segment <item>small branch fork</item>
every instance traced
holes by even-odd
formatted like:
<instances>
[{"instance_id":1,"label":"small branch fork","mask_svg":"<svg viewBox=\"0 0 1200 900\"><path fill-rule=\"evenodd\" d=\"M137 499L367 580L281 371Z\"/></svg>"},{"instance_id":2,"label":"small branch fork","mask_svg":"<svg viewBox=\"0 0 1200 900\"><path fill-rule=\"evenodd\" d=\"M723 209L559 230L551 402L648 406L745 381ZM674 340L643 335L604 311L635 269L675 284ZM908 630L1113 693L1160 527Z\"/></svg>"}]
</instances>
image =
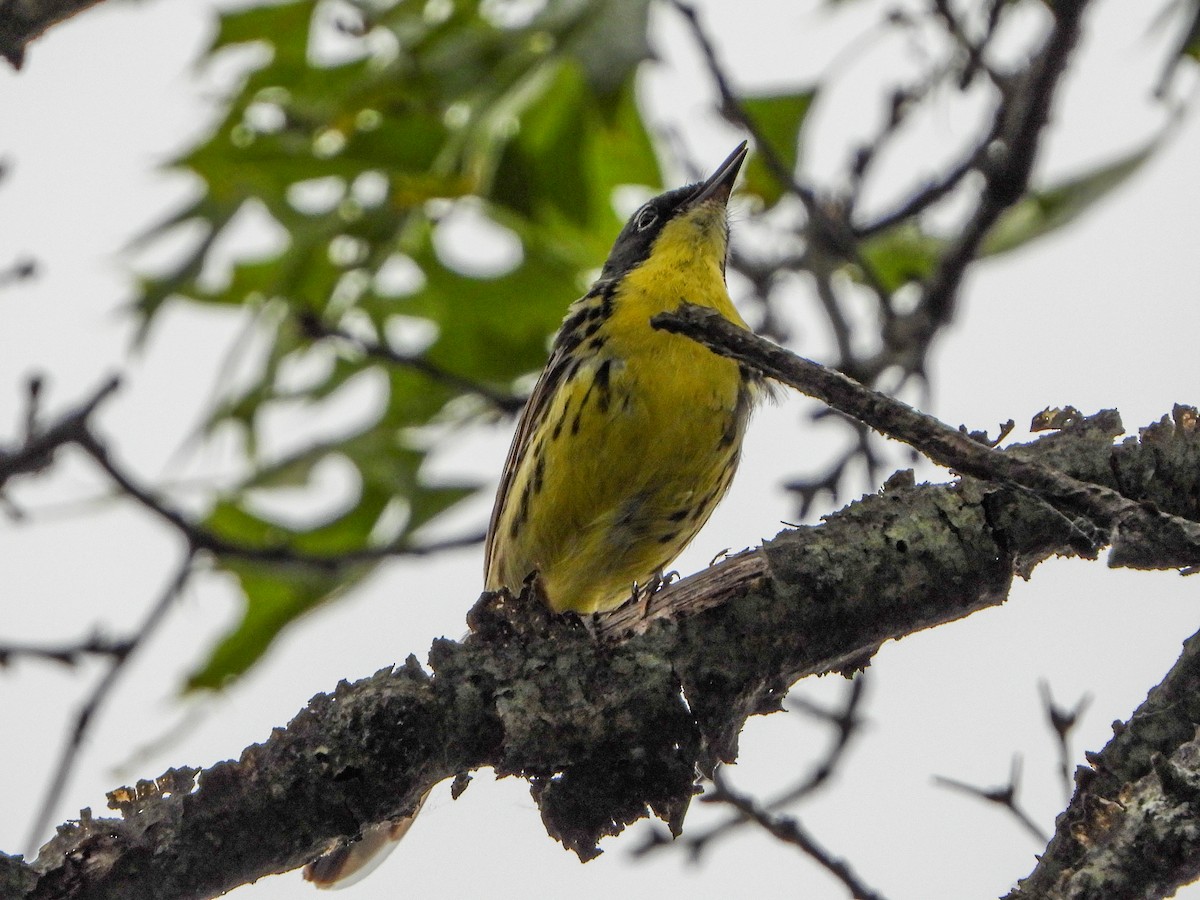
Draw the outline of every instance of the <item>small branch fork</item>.
<instances>
[{"instance_id":1,"label":"small branch fork","mask_svg":"<svg viewBox=\"0 0 1200 900\"><path fill-rule=\"evenodd\" d=\"M841 709L830 711L797 698L789 701L791 707L831 726L834 730L834 738L825 754L801 781L764 806L734 789L720 768L714 773L712 790L704 796L703 802L728 806L737 812L736 816L705 831L682 838L685 848L697 858L715 841L748 824L756 825L783 842L796 846L843 884L852 897L867 900L883 900L881 895L865 886L846 861L837 858L819 844L797 818L779 813L782 808L809 797L830 780L844 759L850 743L860 730L863 720L860 709L868 676L864 671L853 678ZM676 844L657 830L635 854L641 856Z\"/></svg>"},{"instance_id":2,"label":"small branch fork","mask_svg":"<svg viewBox=\"0 0 1200 900\"><path fill-rule=\"evenodd\" d=\"M1007 785L994 788L982 788L949 777L934 776L935 783L976 797L986 802L998 805L1007 810L1027 832L1043 845L1051 839L1038 828L1033 819L1020 804L1018 800L1021 777L1021 759L1019 755L1014 755ZM1059 753L1059 769L1067 800L1071 794L1070 747L1070 736L1090 702L1090 695L1084 695L1071 710L1059 707L1054 701L1047 683L1042 681L1039 687L1047 722L1055 737Z\"/></svg>"},{"instance_id":3,"label":"small branch fork","mask_svg":"<svg viewBox=\"0 0 1200 900\"><path fill-rule=\"evenodd\" d=\"M1037 827L1030 815L1018 804L1017 797L1020 791L1021 759L1018 755L1013 757L1008 783L998 788L980 788L955 779L943 776L934 776L935 783L976 797L986 802L996 804L1006 809L1030 835L1041 844L1045 844L1050 838Z\"/></svg>"}]
</instances>

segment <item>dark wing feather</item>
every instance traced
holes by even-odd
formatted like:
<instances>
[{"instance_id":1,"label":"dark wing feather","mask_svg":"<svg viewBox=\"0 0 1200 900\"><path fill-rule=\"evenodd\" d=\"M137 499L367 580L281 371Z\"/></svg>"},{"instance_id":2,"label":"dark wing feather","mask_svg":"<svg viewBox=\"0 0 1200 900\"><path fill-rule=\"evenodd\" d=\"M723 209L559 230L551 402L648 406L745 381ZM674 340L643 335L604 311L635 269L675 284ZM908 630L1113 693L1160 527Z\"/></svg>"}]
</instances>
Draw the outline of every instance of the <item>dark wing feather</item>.
<instances>
[{"instance_id":1,"label":"dark wing feather","mask_svg":"<svg viewBox=\"0 0 1200 900\"><path fill-rule=\"evenodd\" d=\"M546 417L548 406L556 390L571 374L572 353L580 343L578 327L571 327L576 316L568 315L554 342L550 356L522 412L506 458L490 519L485 544L484 575L488 578L494 553L500 519L509 499L510 489L516 473L520 457L525 452L536 424ZM584 297L572 304L572 308L581 307L592 301L599 301L603 304L610 302L611 282L597 282Z\"/></svg>"}]
</instances>

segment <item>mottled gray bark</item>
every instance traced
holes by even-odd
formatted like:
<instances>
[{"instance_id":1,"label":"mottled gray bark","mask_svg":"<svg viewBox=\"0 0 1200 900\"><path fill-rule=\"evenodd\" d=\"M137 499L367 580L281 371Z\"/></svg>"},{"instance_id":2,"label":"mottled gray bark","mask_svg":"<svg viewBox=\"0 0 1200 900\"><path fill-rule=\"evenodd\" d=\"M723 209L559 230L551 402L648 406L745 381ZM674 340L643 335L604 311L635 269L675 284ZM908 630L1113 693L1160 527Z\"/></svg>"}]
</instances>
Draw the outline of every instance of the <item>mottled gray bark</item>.
<instances>
[{"instance_id":1,"label":"mottled gray bark","mask_svg":"<svg viewBox=\"0 0 1200 900\"><path fill-rule=\"evenodd\" d=\"M472 633L462 642L437 641L429 652L430 674L415 661L316 697L292 722L234 760L198 772L187 768L112 795L122 819L90 818L65 826L33 867L0 857L0 894L25 898L207 898L264 875L296 868L338 840L351 838L366 824L403 814L434 782L484 766L530 779L548 831L586 859L600 838L653 811L678 829L692 794L694 772L736 755L736 738L747 716L775 709L788 686L808 674L861 668L881 643L1004 602L1013 576L1056 554L1097 555L1107 538L1105 530L1056 509L1027 489L969 479L951 485L914 485L904 475L818 525L787 530L761 548L734 556L655 595L644 608L625 608L589 627L545 612L536 602L497 595L484 597L471 614ZM1200 442L1195 411L1179 407L1173 416L1114 446L1120 427L1116 414L1105 413L1003 455L1049 466L1171 516L1200 521ZM1155 719L1173 722L1163 756L1191 740L1200 717L1200 703L1167 704ZM1174 753L1174 784L1187 784L1185 754Z\"/></svg>"}]
</instances>

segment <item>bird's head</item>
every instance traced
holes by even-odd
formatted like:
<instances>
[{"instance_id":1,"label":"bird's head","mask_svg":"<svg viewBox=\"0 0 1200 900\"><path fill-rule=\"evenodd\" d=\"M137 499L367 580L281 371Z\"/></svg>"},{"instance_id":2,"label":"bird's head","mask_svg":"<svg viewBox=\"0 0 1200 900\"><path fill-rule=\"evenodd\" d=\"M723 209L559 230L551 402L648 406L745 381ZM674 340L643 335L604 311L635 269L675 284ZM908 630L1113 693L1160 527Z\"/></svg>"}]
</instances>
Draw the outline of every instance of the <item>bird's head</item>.
<instances>
[{"instance_id":1,"label":"bird's head","mask_svg":"<svg viewBox=\"0 0 1200 900\"><path fill-rule=\"evenodd\" d=\"M653 254L666 253L684 259L714 259L724 269L728 245L727 203L735 180L748 151L746 142L742 142L707 180L663 193L650 200L632 215L617 238L601 273L601 280L617 280L644 263Z\"/></svg>"}]
</instances>

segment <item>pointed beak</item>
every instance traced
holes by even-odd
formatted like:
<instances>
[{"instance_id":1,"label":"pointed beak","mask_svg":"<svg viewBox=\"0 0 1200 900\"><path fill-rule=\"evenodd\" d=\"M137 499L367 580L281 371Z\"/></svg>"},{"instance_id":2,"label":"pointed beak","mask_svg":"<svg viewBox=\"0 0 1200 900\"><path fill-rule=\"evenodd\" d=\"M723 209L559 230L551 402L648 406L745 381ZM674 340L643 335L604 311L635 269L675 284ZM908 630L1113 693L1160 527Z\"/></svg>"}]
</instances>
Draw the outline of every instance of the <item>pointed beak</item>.
<instances>
[{"instance_id":1,"label":"pointed beak","mask_svg":"<svg viewBox=\"0 0 1200 900\"><path fill-rule=\"evenodd\" d=\"M706 181L698 186L694 195L686 201L686 206L693 207L713 198L723 204L727 203L740 168L748 153L748 144L744 140L727 158Z\"/></svg>"}]
</instances>

